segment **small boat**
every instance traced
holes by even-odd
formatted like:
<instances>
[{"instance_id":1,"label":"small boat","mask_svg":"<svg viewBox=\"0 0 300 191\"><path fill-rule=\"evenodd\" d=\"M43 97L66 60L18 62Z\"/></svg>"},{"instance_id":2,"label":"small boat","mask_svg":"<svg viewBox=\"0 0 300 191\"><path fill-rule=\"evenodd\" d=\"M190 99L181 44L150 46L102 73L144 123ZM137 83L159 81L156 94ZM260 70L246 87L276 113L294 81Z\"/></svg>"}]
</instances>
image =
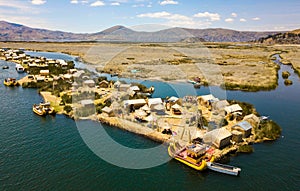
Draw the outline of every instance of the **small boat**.
<instances>
[{"instance_id":1,"label":"small boat","mask_svg":"<svg viewBox=\"0 0 300 191\"><path fill-rule=\"evenodd\" d=\"M34 104L33 107L33 112L40 116L44 116L47 114L45 112L40 105L38 105Z\"/></svg>"},{"instance_id":2,"label":"small boat","mask_svg":"<svg viewBox=\"0 0 300 191\"><path fill-rule=\"evenodd\" d=\"M240 168L228 165L217 163L211 162L207 162L207 165L208 169L218 172L230 175L238 176L241 170Z\"/></svg>"},{"instance_id":3,"label":"small boat","mask_svg":"<svg viewBox=\"0 0 300 191\"><path fill-rule=\"evenodd\" d=\"M18 73L22 73L26 70L25 69L22 65L18 64L17 63L16 68L16 69Z\"/></svg>"},{"instance_id":4,"label":"small boat","mask_svg":"<svg viewBox=\"0 0 300 191\"><path fill-rule=\"evenodd\" d=\"M196 144L192 144L187 146L181 147L177 142L177 146L176 144L170 144L168 148L168 152L171 157L188 166L195 169L195 170L202 171L206 169L207 167L207 162L212 162L214 161L214 157L210 154L206 152L206 146L204 145Z\"/></svg>"},{"instance_id":5,"label":"small boat","mask_svg":"<svg viewBox=\"0 0 300 191\"><path fill-rule=\"evenodd\" d=\"M202 87L200 86L203 84L199 83L195 83L194 86L194 88L198 89Z\"/></svg>"},{"instance_id":6,"label":"small boat","mask_svg":"<svg viewBox=\"0 0 300 191\"><path fill-rule=\"evenodd\" d=\"M1 68L5 69L9 69L9 66L4 66Z\"/></svg>"},{"instance_id":7,"label":"small boat","mask_svg":"<svg viewBox=\"0 0 300 191\"><path fill-rule=\"evenodd\" d=\"M43 110L46 114L50 114L51 115L55 114L55 111L53 107L51 107L50 102L45 102L47 103L41 103L40 106L42 106Z\"/></svg>"},{"instance_id":8,"label":"small boat","mask_svg":"<svg viewBox=\"0 0 300 191\"><path fill-rule=\"evenodd\" d=\"M113 73L115 74L111 74L111 77L118 77L120 75L117 73Z\"/></svg>"},{"instance_id":9,"label":"small boat","mask_svg":"<svg viewBox=\"0 0 300 191\"><path fill-rule=\"evenodd\" d=\"M40 116L44 116L49 114L51 115L55 114L55 112L54 108L51 107L49 102L45 102L47 103L40 103L39 105L35 104L33 106L33 112Z\"/></svg>"},{"instance_id":10,"label":"small boat","mask_svg":"<svg viewBox=\"0 0 300 191\"><path fill-rule=\"evenodd\" d=\"M265 121L269 119L269 116L262 116L260 117L261 121Z\"/></svg>"},{"instance_id":11,"label":"small boat","mask_svg":"<svg viewBox=\"0 0 300 191\"><path fill-rule=\"evenodd\" d=\"M4 85L9 86L18 86L19 84L16 80L15 78L6 78L4 81Z\"/></svg>"},{"instance_id":12,"label":"small boat","mask_svg":"<svg viewBox=\"0 0 300 191\"><path fill-rule=\"evenodd\" d=\"M193 80L188 80L187 82L192 84L196 84L197 82Z\"/></svg>"}]
</instances>

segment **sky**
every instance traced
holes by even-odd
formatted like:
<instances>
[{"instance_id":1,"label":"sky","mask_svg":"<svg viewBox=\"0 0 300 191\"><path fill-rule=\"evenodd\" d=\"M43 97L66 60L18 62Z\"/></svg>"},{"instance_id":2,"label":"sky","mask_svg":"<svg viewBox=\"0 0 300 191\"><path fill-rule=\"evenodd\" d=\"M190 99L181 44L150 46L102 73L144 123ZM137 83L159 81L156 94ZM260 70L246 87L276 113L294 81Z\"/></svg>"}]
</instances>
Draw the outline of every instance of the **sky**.
<instances>
[{"instance_id":1,"label":"sky","mask_svg":"<svg viewBox=\"0 0 300 191\"><path fill-rule=\"evenodd\" d=\"M121 25L139 30L150 31L162 28L175 27L198 28L225 28L244 31L285 31L300 28L300 0L287 0L283 1L273 0L0 0L0 20L21 24L31 27L79 33L89 33L98 32L115 25Z\"/></svg>"}]
</instances>

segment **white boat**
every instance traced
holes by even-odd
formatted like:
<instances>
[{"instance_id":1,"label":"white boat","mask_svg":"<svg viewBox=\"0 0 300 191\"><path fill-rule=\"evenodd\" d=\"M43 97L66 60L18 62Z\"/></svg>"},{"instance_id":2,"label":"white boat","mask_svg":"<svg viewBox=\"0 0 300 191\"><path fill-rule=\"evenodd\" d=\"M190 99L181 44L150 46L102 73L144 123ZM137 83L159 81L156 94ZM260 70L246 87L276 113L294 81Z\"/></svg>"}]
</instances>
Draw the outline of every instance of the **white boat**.
<instances>
[{"instance_id":1,"label":"white boat","mask_svg":"<svg viewBox=\"0 0 300 191\"><path fill-rule=\"evenodd\" d=\"M221 164L219 163L211 162L207 162L207 168L214 171L230 175L238 176L241 170L240 168L228 165Z\"/></svg>"},{"instance_id":2,"label":"white boat","mask_svg":"<svg viewBox=\"0 0 300 191\"><path fill-rule=\"evenodd\" d=\"M16 69L18 73L22 73L26 70L25 69L22 65L18 64L17 63L16 68Z\"/></svg>"}]
</instances>

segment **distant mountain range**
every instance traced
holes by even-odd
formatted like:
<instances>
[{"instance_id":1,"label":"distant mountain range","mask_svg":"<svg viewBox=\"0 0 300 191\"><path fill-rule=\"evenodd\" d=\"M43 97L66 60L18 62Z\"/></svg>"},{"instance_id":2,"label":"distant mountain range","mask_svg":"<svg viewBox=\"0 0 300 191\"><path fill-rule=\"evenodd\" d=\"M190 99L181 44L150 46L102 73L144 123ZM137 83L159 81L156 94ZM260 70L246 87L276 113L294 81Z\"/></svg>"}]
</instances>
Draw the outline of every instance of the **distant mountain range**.
<instances>
[{"instance_id":1,"label":"distant mountain range","mask_svg":"<svg viewBox=\"0 0 300 191\"><path fill-rule=\"evenodd\" d=\"M283 33L279 33L272 35L266 36L268 37L263 37L257 40L257 42L268 44L300 44L300 29L299 29L292 31Z\"/></svg>"},{"instance_id":2,"label":"distant mountain range","mask_svg":"<svg viewBox=\"0 0 300 191\"><path fill-rule=\"evenodd\" d=\"M255 41L278 34L280 32L254 32L238 31L220 28L210 29L201 29L175 28L171 28L155 32L140 32L132 30L123 26L115 26L99 32L82 34L66 32L32 28L22 25L4 21L0 21L0 41L114 41L137 42L195 42L199 41L222 42L242 42Z\"/></svg>"}]
</instances>

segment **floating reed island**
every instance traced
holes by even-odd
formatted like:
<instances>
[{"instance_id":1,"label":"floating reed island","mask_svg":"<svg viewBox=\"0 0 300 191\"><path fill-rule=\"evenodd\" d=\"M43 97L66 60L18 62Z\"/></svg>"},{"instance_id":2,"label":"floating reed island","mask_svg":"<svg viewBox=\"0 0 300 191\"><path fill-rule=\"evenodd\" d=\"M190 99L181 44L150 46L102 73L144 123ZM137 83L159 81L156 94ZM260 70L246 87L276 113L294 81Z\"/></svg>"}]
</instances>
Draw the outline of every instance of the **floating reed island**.
<instances>
[{"instance_id":1,"label":"floating reed island","mask_svg":"<svg viewBox=\"0 0 300 191\"><path fill-rule=\"evenodd\" d=\"M91 119L123 129L146 137L159 142L175 142L180 145L199 144L208 145L210 154L216 161L220 160L232 153L245 152L253 152L251 144L266 141L275 140L280 137L281 129L275 122L265 117L259 115L251 104L246 103L233 100L221 100L211 94L199 96L187 96L179 98L174 96L163 98L151 98L155 88L136 83L126 83L122 81L115 81L109 80L105 77L96 77L90 72L86 70L75 69L73 61L56 60L52 60L40 57L33 58L23 54L21 58L12 61L22 65L29 74L18 82L25 88L38 88L45 101L54 109L56 113L66 114L76 120L85 119ZM13 49L13 54L20 55L24 53L17 54Z\"/></svg>"}]
</instances>

